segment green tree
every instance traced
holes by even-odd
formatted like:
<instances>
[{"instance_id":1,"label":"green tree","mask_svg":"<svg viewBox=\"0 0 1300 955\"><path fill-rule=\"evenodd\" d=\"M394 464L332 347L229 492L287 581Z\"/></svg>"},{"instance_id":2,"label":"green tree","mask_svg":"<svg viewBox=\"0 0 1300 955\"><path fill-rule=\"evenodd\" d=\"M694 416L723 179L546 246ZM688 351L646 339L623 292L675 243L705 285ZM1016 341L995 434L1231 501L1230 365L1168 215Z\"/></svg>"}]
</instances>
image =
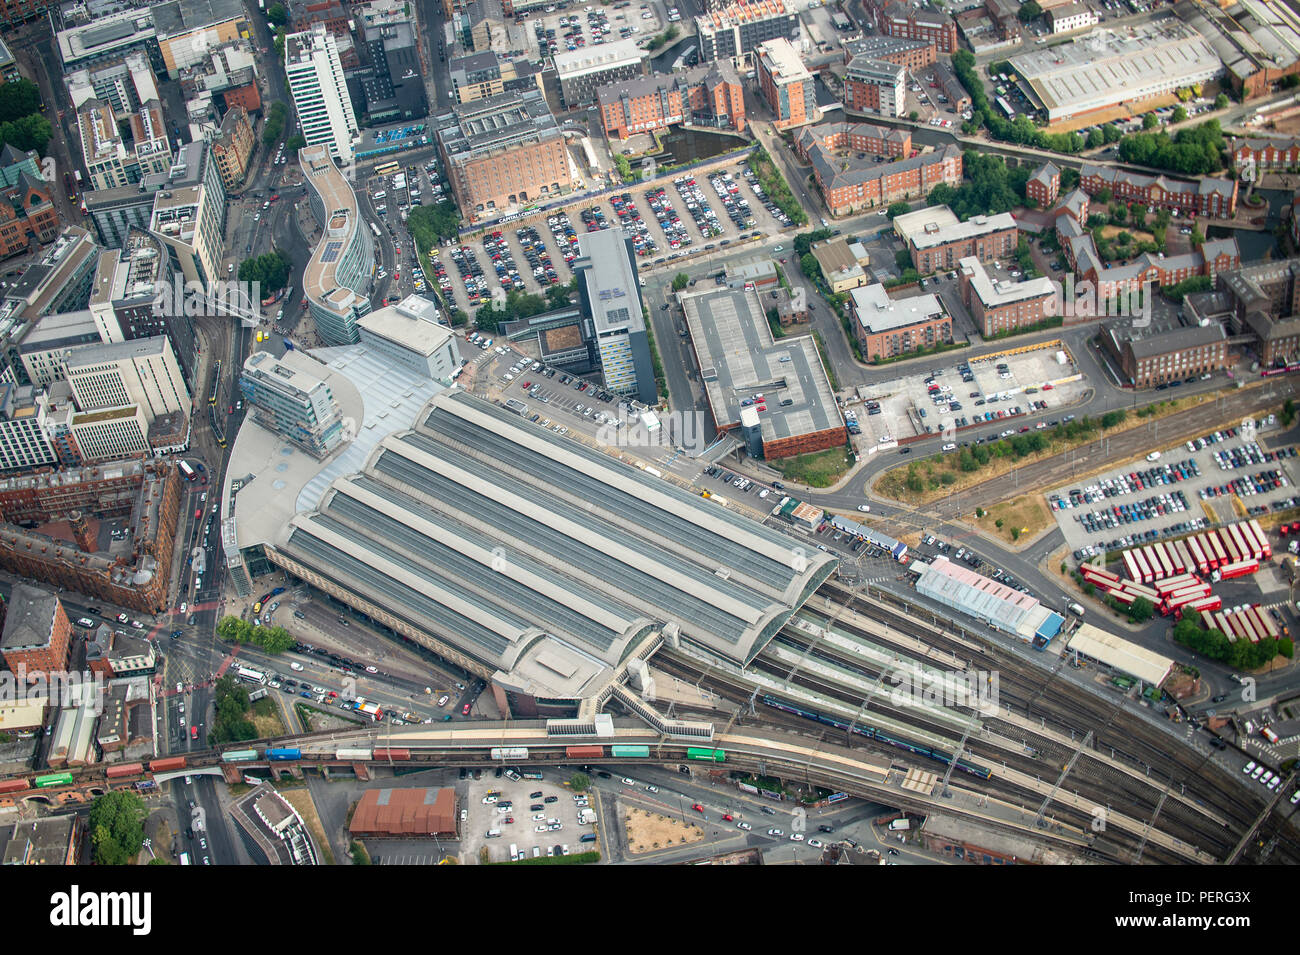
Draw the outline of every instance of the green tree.
<instances>
[{"instance_id":1,"label":"green tree","mask_svg":"<svg viewBox=\"0 0 1300 955\"><path fill-rule=\"evenodd\" d=\"M1159 119L1155 113L1148 113L1144 115L1142 123L1143 129L1148 130L1153 129L1159 125Z\"/></svg>"},{"instance_id":2,"label":"green tree","mask_svg":"<svg viewBox=\"0 0 1300 955\"><path fill-rule=\"evenodd\" d=\"M1088 134L1086 142L1087 148L1094 149L1101 147L1105 143L1104 134L1100 128L1093 128Z\"/></svg>"},{"instance_id":3,"label":"green tree","mask_svg":"<svg viewBox=\"0 0 1300 955\"><path fill-rule=\"evenodd\" d=\"M1141 623L1151 619L1155 610L1153 603L1145 597L1137 597L1128 608L1128 615L1130 620L1136 623Z\"/></svg>"},{"instance_id":4,"label":"green tree","mask_svg":"<svg viewBox=\"0 0 1300 955\"><path fill-rule=\"evenodd\" d=\"M1027 0L1020 8L1016 15L1023 23L1028 23L1042 15L1042 7L1034 0Z\"/></svg>"},{"instance_id":5,"label":"green tree","mask_svg":"<svg viewBox=\"0 0 1300 955\"><path fill-rule=\"evenodd\" d=\"M0 143L10 145L24 152L32 150L44 153L53 134L52 125L41 113L34 113L9 122L0 123Z\"/></svg>"},{"instance_id":6,"label":"green tree","mask_svg":"<svg viewBox=\"0 0 1300 955\"><path fill-rule=\"evenodd\" d=\"M237 273L239 281L247 283L259 283L264 297L285 287L288 282L292 261L288 254L282 250L277 249L263 255L243 260L240 265Z\"/></svg>"},{"instance_id":7,"label":"green tree","mask_svg":"<svg viewBox=\"0 0 1300 955\"><path fill-rule=\"evenodd\" d=\"M590 779L585 773L579 772L572 775L569 782L571 789L578 794L587 791L590 786Z\"/></svg>"},{"instance_id":8,"label":"green tree","mask_svg":"<svg viewBox=\"0 0 1300 955\"><path fill-rule=\"evenodd\" d=\"M267 113L263 128L262 137L263 144L269 147L278 141L284 130L284 126L288 113L285 103L276 100L271 106Z\"/></svg>"},{"instance_id":9,"label":"green tree","mask_svg":"<svg viewBox=\"0 0 1300 955\"><path fill-rule=\"evenodd\" d=\"M905 201L897 201L889 205L887 209L887 217L891 219L909 212L911 208L909 203Z\"/></svg>"},{"instance_id":10,"label":"green tree","mask_svg":"<svg viewBox=\"0 0 1300 955\"><path fill-rule=\"evenodd\" d=\"M30 80L22 78L12 82L0 84L0 123L8 123L34 114L38 114L42 106L38 86Z\"/></svg>"},{"instance_id":11,"label":"green tree","mask_svg":"<svg viewBox=\"0 0 1300 955\"><path fill-rule=\"evenodd\" d=\"M285 146L286 150L290 152L295 152L307 146L307 142L304 136L300 134L295 134L286 141Z\"/></svg>"},{"instance_id":12,"label":"green tree","mask_svg":"<svg viewBox=\"0 0 1300 955\"><path fill-rule=\"evenodd\" d=\"M1229 97L1224 93L1219 93L1216 97L1214 103L1214 108L1217 110L1222 110L1228 108L1230 101Z\"/></svg>"},{"instance_id":13,"label":"green tree","mask_svg":"<svg viewBox=\"0 0 1300 955\"><path fill-rule=\"evenodd\" d=\"M1171 118L1171 122L1177 124L1185 121L1188 117L1187 110L1181 105L1175 108Z\"/></svg>"},{"instance_id":14,"label":"green tree","mask_svg":"<svg viewBox=\"0 0 1300 955\"><path fill-rule=\"evenodd\" d=\"M244 643L248 642L252 629L251 624L233 615L226 615L218 623L216 629L218 636L227 641Z\"/></svg>"},{"instance_id":15,"label":"green tree","mask_svg":"<svg viewBox=\"0 0 1300 955\"><path fill-rule=\"evenodd\" d=\"M289 22L289 15L285 7L279 3L275 3L266 12L268 21L278 27L287 25Z\"/></svg>"},{"instance_id":16,"label":"green tree","mask_svg":"<svg viewBox=\"0 0 1300 955\"><path fill-rule=\"evenodd\" d=\"M113 790L94 800L89 813L88 826L92 844L94 862L98 865L126 865L142 850L144 835L144 824L147 814L144 804L139 796L129 790Z\"/></svg>"},{"instance_id":17,"label":"green tree","mask_svg":"<svg viewBox=\"0 0 1300 955\"><path fill-rule=\"evenodd\" d=\"M674 278L672 282L672 289L675 291L680 291L686 288L690 282L689 276L685 273L678 273Z\"/></svg>"},{"instance_id":18,"label":"green tree","mask_svg":"<svg viewBox=\"0 0 1300 955\"><path fill-rule=\"evenodd\" d=\"M919 112L915 110L911 110L908 115L909 120L915 122L919 120Z\"/></svg>"},{"instance_id":19,"label":"green tree","mask_svg":"<svg viewBox=\"0 0 1300 955\"><path fill-rule=\"evenodd\" d=\"M1288 427L1294 422L1296 415L1296 406L1293 400L1288 398L1284 404L1281 414L1281 420L1284 426Z\"/></svg>"},{"instance_id":20,"label":"green tree","mask_svg":"<svg viewBox=\"0 0 1300 955\"><path fill-rule=\"evenodd\" d=\"M246 717L251 705L246 689L228 674L218 679L214 687L214 700L215 718L208 732L209 741L216 744L249 740L257 738L256 726Z\"/></svg>"},{"instance_id":21,"label":"green tree","mask_svg":"<svg viewBox=\"0 0 1300 955\"><path fill-rule=\"evenodd\" d=\"M408 213L407 226L416 240L417 247L423 250L422 255L427 255L427 251L442 242L455 239L459 233L460 218L455 203L445 201L433 205L412 207Z\"/></svg>"}]
</instances>

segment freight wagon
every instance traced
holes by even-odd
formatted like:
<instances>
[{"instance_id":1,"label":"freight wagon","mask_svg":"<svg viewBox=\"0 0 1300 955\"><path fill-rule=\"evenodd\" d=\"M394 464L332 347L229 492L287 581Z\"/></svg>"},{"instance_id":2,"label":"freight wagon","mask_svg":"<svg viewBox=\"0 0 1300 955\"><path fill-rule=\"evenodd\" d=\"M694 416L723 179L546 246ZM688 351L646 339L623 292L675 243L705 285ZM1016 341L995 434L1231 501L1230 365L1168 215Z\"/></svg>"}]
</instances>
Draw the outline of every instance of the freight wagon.
<instances>
[{"instance_id":1,"label":"freight wagon","mask_svg":"<svg viewBox=\"0 0 1300 955\"><path fill-rule=\"evenodd\" d=\"M400 761L408 761L410 758L410 750L407 748L375 748L373 757L377 760Z\"/></svg>"},{"instance_id":2,"label":"freight wagon","mask_svg":"<svg viewBox=\"0 0 1300 955\"><path fill-rule=\"evenodd\" d=\"M273 761L292 761L301 759L301 749L296 748L268 748L266 751L266 759Z\"/></svg>"},{"instance_id":3,"label":"freight wagon","mask_svg":"<svg viewBox=\"0 0 1300 955\"><path fill-rule=\"evenodd\" d=\"M643 745L631 745L624 744L620 745L611 745L610 750L611 756L622 758L645 758L649 757L649 746Z\"/></svg>"},{"instance_id":4,"label":"freight wagon","mask_svg":"<svg viewBox=\"0 0 1300 955\"><path fill-rule=\"evenodd\" d=\"M110 766L105 772L106 777L112 779L139 775L144 772L144 768L143 763L135 763Z\"/></svg>"},{"instance_id":5,"label":"freight wagon","mask_svg":"<svg viewBox=\"0 0 1300 955\"><path fill-rule=\"evenodd\" d=\"M339 748L336 752L336 758L342 760L358 760L367 761L371 759L371 750L358 748Z\"/></svg>"},{"instance_id":6,"label":"freight wagon","mask_svg":"<svg viewBox=\"0 0 1300 955\"><path fill-rule=\"evenodd\" d=\"M252 748L247 750L227 751L222 754L222 761L227 763L234 762L240 762L256 760L258 757L258 752Z\"/></svg>"},{"instance_id":7,"label":"freight wagon","mask_svg":"<svg viewBox=\"0 0 1300 955\"><path fill-rule=\"evenodd\" d=\"M603 758L605 754L603 746L570 746L565 748L565 754L567 758L575 759L598 758Z\"/></svg>"},{"instance_id":8,"label":"freight wagon","mask_svg":"<svg viewBox=\"0 0 1300 955\"><path fill-rule=\"evenodd\" d=\"M493 760L524 760L529 758L529 750L525 747L495 747L490 750L490 758Z\"/></svg>"},{"instance_id":9,"label":"freight wagon","mask_svg":"<svg viewBox=\"0 0 1300 955\"><path fill-rule=\"evenodd\" d=\"M171 771L185 768L186 764L186 757L182 756L172 756L153 760L149 763L149 767L152 772L160 772Z\"/></svg>"}]
</instances>

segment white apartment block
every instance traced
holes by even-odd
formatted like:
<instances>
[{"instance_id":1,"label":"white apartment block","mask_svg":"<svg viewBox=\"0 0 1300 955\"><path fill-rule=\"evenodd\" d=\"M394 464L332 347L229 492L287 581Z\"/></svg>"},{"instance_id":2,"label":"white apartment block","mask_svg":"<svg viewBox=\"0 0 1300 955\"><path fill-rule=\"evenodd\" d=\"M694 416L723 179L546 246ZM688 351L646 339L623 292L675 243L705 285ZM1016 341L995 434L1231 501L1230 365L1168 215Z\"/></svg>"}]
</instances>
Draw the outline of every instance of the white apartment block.
<instances>
[{"instance_id":1,"label":"white apartment block","mask_svg":"<svg viewBox=\"0 0 1300 955\"><path fill-rule=\"evenodd\" d=\"M352 162L353 144L359 130L346 84L335 37L326 30L324 24L317 24L312 31L288 35L286 42L286 71L303 135L309 145L327 145L332 156L344 162Z\"/></svg>"}]
</instances>

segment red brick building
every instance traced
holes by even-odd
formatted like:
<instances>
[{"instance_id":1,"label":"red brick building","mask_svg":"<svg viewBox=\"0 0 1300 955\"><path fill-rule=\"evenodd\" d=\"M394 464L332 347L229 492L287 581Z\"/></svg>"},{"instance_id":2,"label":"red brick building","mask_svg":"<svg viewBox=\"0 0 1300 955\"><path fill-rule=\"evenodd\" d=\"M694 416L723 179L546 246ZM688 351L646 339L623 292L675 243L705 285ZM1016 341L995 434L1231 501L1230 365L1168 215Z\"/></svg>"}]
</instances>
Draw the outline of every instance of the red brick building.
<instances>
[{"instance_id":1,"label":"red brick building","mask_svg":"<svg viewBox=\"0 0 1300 955\"><path fill-rule=\"evenodd\" d=\"M875 35L869 35L862 38L845 42L845 65L849 64L855 57L862 56L895 64L914 72L935 63L937 59L937 50L933 41Z\"/></svg>"},{"instance_id":2,"label":"red brick building","mask_svg":"<svg viewBox=\"0 0 1300 955\"><path fill-rule=\"evenodd\" d=\"M1008 212L990 216L975 216L965 222L922 231L908 236L908 248L915 268L923 275L939 270L955 269L961 259L972 256L984 263L992 262L1012 255L1017 247L1019 231L1014 219Z\"/></svg>"},{"instance_id":3,"label":"red brick building","mask_svg":"<svg viewBox=\"0 0 1300 955\"><path fill-rule=\"evenodd\" d=\"M13 187L4 188L0 202L0 259L28 250L33 240L42 244L54 241L60 230L60 221L46 184L23 172Z\"/></svg>"},{"instance_id":4,"label":"red brick building","mask_svg":"<svg viewBox=\"0 0 1300 955\"><path fill-rule=\"evenodd\" d=\"M1060 170L1052 162L1047 162L1034 171L1026 183L1026 193L1028 197L1035 200L1040 208L1047 208L1054 204L1058 196L1060 187Z\"/></svg>"},{"instance_id":5,"label":"red brick building","mask_svg":"<svg viewBox=\"0 0 1300 955\"><path fill-rule=\"evenodd\" d=\"M859 112L871 112L895 118L902 114L905 104L906 88L906 68L887 61L858 57L848 66L843 82L843 100L846 107Z\"/></svg>"},{"instance_id":6,"label":"red brick building","mask_svg":"<svg viewBox=\"0 0 1300 955\"><path fill-rule=\"evenodd\" d=\"M1101 336L1103 347L1119 366L1125 380L1136 388L1147 388L1223 369L1227 363L1227 342L1223 325L1216 323L1205 325L1187 324L1180 317L1164 320L1156 319L1141 327L1128 318L1106 325Z\"/></svg>"},{"instance_id":7,"label":"red brick building","mask_svg":"<svg viewBox=\"0 0 1300 955\"><path fill-rule=\"evenodd\" d=\"M1050 279L1040 278L1014 283L993 281L977 258L969 257L960 260L958 272L961 298L985 337L1011 330L1031 327L1060 312L1060 296L1057 288Z\"/></svg>"},{"instance_id":8,"label":"red brick building","mask_svg":"<svg viewBox=\"0 0 1300 955\"><path fill-rule=\"evenodd\" d=\"M57 595L20 581L14 585L6 609L2 636L0 636L0 654L7 669L16 674L24 666L29 676L67 671L71 647L71 624Z\"/></svg>"},{"instance_id":9,"label":"red brick building","mask_svg":"<svg viewBox=\"0 0 1300 955\"><path fill-rule=\"evenodd\" d=\"M181 506L183 480L174 465L161 461L118 461L107 466L66 469L54 474L25 475L0 481L0 570L146 613L155 613L168 606L168 573ZM122 556L86 548L88 540L69 522L76 510L98 517L125 516L131 529L130 551Z\"/></svg>"},{"instance_id":10,"label":"red brick building","mask_svg":"<svg viewBox=\"0 0 1300 955\"><path fill-rule=\"evenodd\" d=\"M1205 177L1192 181L1172 179L1164 176L1144 176L1108 167L1085 164L1080 172L1080 187L1092 197L1104 190L1109 191L1114 199L1127 203L1138 202L1155 207L1168 209L1176 214L1204 216L1214 218L1230 218L1235 215L1238 193L1238 184L1236 180Z\"/></svg>"},{"instance_id":11,"label":"red brick building","mask_svg":"<svg viewBox=\"0 0 1300 955\"><path fill-rule=\"evenodd\" d=\"M1286 170L1300 167L1300 139L1292 138L1284 139L1272 138L1244 139L1233 139L1229 149L1234 168L1240 170L1251 164L1257 171Z\"/></svg>"},{"instance_id":12,"label":"red brick building","mask_svg":"<svg viewBox=\"0 0 1300 955\"><path fill-rule=\"evenodd\" d=\"M917 10L905 3L895 2L886 5L876 14L877 29L885 36L932 41L939 52L951 54L958 49L957 29L954 20L947 13L933 10Z\"/></svg>"},{"instance_id":13,"label":"red brick building","mask_svg":"<svg viewBox=\"0 0 1300 955\"><path fill-rule=\"evenodd\" d=\"M597 92L597 100L605 133L609 139L625 139L631 134L655 130L682 123L744 131L746 120L742 83L730 63L720 62L695 69L669 75L660 74L633 78L610 84Z\"/></svg>"},{"instance_id":14,"label":"red brick building","mask_svg":"<svg viewBox=\"0 0 1300 955\"><path fill-rule=\"evenodd\" d=\"M759 87L768 105L777 117L773 124L777 129L788 129L818 121L821 116L816 100L813 76L806 68L792 44L785 38L777 38L760 44L756 49L754 59Z\"/></svg>"},{"instance_id":15,"label":"red brick building","mask_svg":"<svg viewBox=\"0 0 1300 955\"><path fill-rule=\"evenodd\" d=\"M850 294L855 334L867 359L890 358L933 345L952 342L952 319L936 295L930 294L892 299L882 285L875 284L851 290Z\"/></svg>"}]
</instances>

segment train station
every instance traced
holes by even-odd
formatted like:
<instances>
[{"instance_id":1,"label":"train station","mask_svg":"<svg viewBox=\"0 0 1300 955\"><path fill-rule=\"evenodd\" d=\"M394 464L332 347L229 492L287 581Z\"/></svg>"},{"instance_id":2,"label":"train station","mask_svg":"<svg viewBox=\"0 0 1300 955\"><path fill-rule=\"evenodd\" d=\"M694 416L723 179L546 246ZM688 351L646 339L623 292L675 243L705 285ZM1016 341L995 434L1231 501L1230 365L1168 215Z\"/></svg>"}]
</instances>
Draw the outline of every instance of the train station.
<instances>
[{"instance_id":1,"label":"train station","mask_svg":"<svg viewBox=\"0 0 1300 955\"><path fill-rule=\"evenodd\" d=\"M662 722L652 708L622 686L632 667L641 690L643 663L663 644L738 668L746 666L835 567L835 558L820 552L795 561L788 537L712 502L657 480L601 451L548 432L494 404L398 370L361 346L319 352L329 365L295 352L285 357L331 387L348 439L322 460L303 452L291 437L254 420L240 430L230 473L247 476L223 507L228 521L227 554L234 577L248 581L277 565L404 637L487 679L502 711L517 716L593 717L614 696L650 723Z\"/></svg>"}]
</instances>

